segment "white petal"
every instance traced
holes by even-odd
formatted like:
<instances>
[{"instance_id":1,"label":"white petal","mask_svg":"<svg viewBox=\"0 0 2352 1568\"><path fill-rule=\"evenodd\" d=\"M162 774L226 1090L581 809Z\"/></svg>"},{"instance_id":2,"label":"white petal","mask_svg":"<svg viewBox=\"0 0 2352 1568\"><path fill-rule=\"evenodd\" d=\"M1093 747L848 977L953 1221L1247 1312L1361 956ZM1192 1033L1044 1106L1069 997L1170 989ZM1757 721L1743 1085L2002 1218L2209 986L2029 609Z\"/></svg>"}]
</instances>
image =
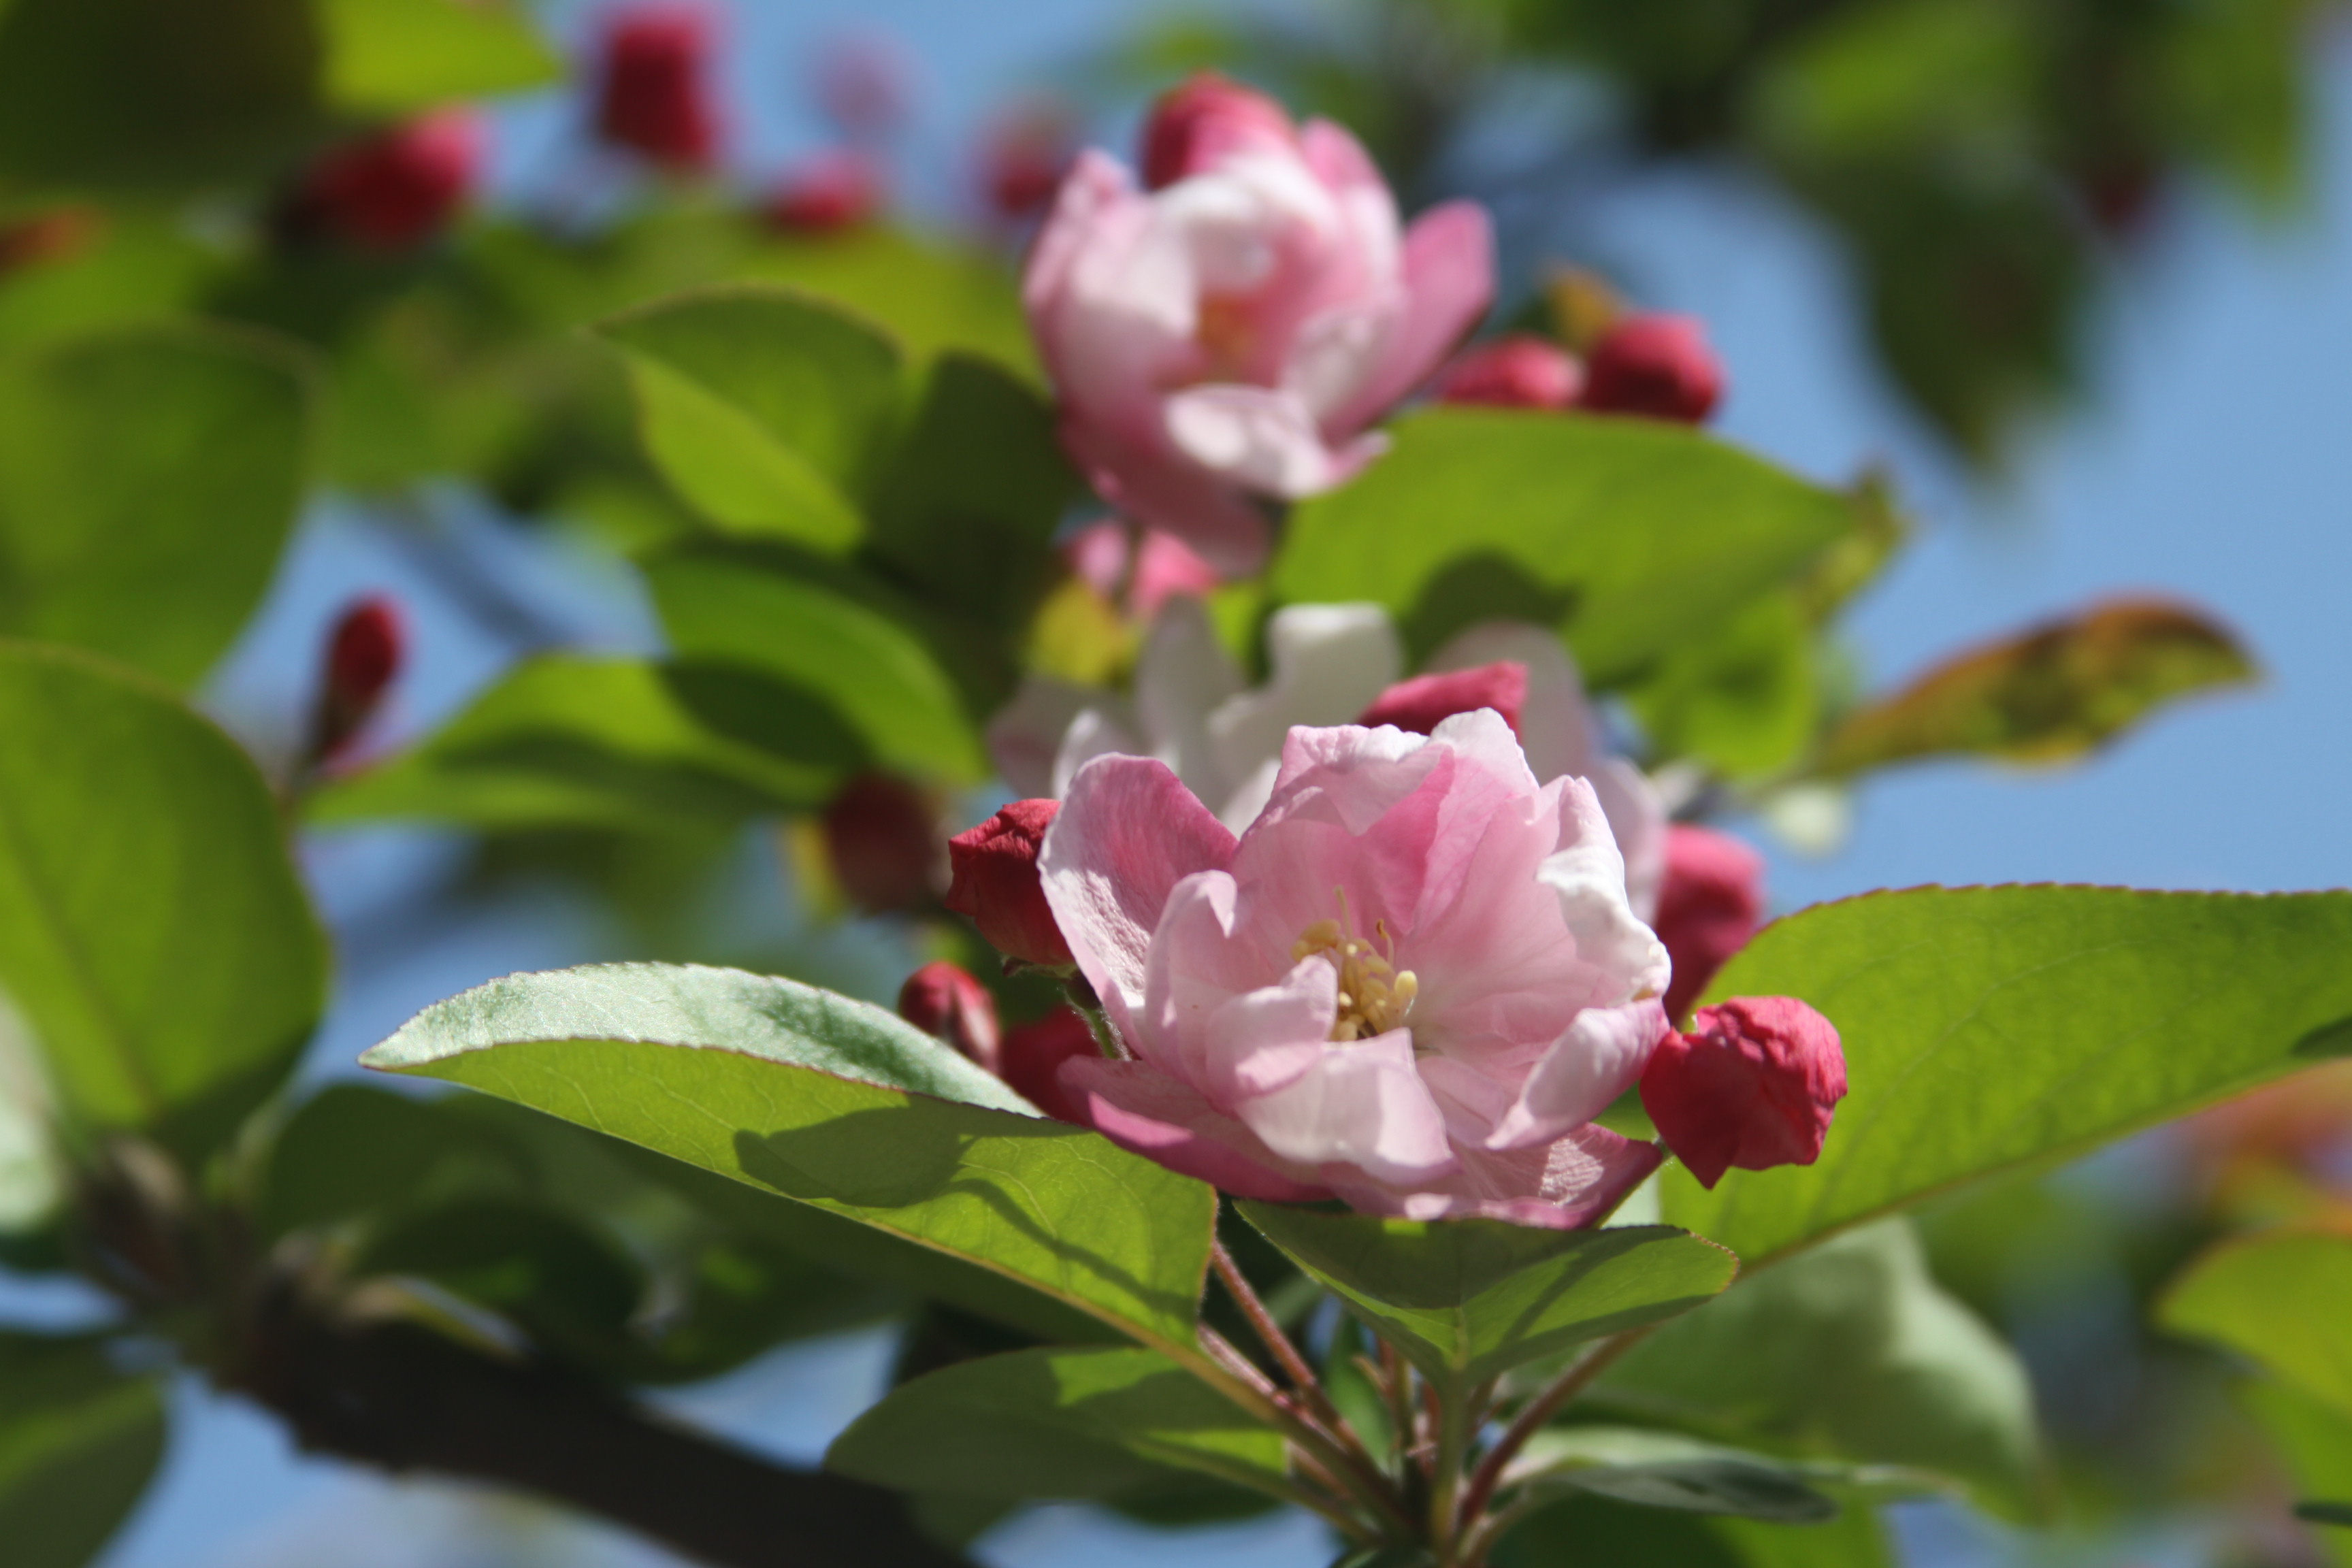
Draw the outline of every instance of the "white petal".
<instances>
[{"instance_id":1,"label":"white petal","mask_svg":"<svg viewBox=\"0 0 2352 1568\"><path fill-rule=\"evenodd\" d=\"M1269 762L1278 763L1288 731L1296 726L1323 727L1352 723L1381 691L1397 679L1402 664L1402 647L1386 611L1373 604L1292 605L1276 613L1265 628L1270 670L1266 685L1227 700L1210 716L1209 728L1222 769L1234 792L1264 773ZM1223 814L1231 826L1237 801Z\"/></svg>"}]
</instances>

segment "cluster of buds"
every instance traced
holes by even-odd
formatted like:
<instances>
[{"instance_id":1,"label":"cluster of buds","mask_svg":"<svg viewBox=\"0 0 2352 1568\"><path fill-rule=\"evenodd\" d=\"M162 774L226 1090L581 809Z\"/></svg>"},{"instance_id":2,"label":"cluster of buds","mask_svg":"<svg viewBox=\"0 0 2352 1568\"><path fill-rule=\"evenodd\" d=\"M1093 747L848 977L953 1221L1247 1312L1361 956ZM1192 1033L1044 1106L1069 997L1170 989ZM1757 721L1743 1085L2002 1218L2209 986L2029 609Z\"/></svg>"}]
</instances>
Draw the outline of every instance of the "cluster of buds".
<instances>
[{"instance_id":1,"label":"cluster of buds","mask_svg":"<svg viewBox=\"0 0 2352 1568\"><path fill-rule=\"evenodd\" d=\"M994 1075L1050 1116L1065 1121L1083 1122L1084 1111L1060 1080L1060 1068L1066 1060L1097 1055L1096 1038L1085 1018L1069 1005L1059 1006L1034 1021L1007 1029L1001 1028L993 995L974 975L950 962L935 961L918 969L903 985L898 1000L899 1016Z\"/></svg>"},{"instance_id":2,"label":"cluster of buds","mask_svg":"<svg viewBox=\"0 0 2352 1568\"><path fill-rule=\"evenodd\" d=\"M439 235L463 206L478 178L486 143L481 120L468 109L456 108L436 110L373 132L326 153L304 173L286 214L289 227L297 234L323 236L357 249L393 253L413 249Z\"/></svg>"},{"instance_id":3,"label":"cluster of buds","mask_svg":"<svg viewBox=\"0 0 2352 1568\"><path fill-rule=\"evenodd\" d=\"M1530 333L1512 333L1477 344L1452 361L1433 385L1438 401L1454 404L1630 415L1685 424L1703 423L1720 401L1724 382L1722 367L1695 318L1663 313L1628 314L1601 333L1583 360L1551 340Z\"/></svg>"}]
</instances>

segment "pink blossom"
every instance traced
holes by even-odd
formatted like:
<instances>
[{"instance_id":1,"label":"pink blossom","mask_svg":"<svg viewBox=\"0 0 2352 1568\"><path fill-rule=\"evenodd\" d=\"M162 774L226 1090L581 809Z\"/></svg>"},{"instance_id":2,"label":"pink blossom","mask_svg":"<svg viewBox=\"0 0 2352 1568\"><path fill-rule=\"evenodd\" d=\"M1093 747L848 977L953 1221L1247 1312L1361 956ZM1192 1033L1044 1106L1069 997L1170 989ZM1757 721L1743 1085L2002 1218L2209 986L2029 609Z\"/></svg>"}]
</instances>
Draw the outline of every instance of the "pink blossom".
<instances>
[{"instance_id":1,"label":"pink blossom","mask_svg":"<svg viewBox=\"0 0 2352 1568\"><path fill-rule=\"evenodd\" d=\"M1667 1146L1705 1186L1712 1189L1727 1169L1765 1170L1783 1164L1812 1164L1822 1147L1836 1103L1847 1093L1846 1070L1838 1032L1826 1017L1803 1002L1786 996L1735 998L1698 1012L1688 1035L1669 1035L1658 1047L1641 1079L1642 1101Z\"/></svg>"},{"instance_id":2,"label":"pink blossom","mask_svg":"<svg viewBox=\"0 0 2352 1568\"><path fill-rule=\"evenodd\" d=\"M1059 1074L1094 1127L1122 1144L1241 1194L1297 1202L1336 1196L1362 1211L1421 1218L1475 1214L1561 1228L1595 1221L1657 1164L1660 1152L1591 1123L1638 1077L1667 1024L1657 998L1668 977L1665 951L1627 905L1623 867L1597 796L1580 778L1539 784L1501 716L1487 710L1445 719L1430 737L1352 726L1290 731L1267 806L1237 839L1163 763L1132 756L1102 756L1080 770L1038 862L1051 908L1129 1058L1072 1058Z\"/></svg>"},{"instance_id":3,"label":"pink blossom","mask_svg":"<svg viewBox=\"0 0 2352 1568\"><path fill-rule=\"evenodd\" d=\"M1402 228L1392 195L1359 142L1338 126L1318 120L1294 129L1272 101L1225 84L1205 91L1198 83L1164 100L1145 136L1156 188L1140 189L1129 171L1099 151L1082 153L1065 180L1029 258L1022 289L1031 327L1060 401L1063 442L1105 499L1136 519L1181 535L1222 574L1245 576L1264 562L1266 522L1252 496L1298 499L1340 484L1382 448L1368 427L1430 375L1485 310L1493 292L1492 236L1482 209L1449 202Z\"/></svg>"}]
</instances>

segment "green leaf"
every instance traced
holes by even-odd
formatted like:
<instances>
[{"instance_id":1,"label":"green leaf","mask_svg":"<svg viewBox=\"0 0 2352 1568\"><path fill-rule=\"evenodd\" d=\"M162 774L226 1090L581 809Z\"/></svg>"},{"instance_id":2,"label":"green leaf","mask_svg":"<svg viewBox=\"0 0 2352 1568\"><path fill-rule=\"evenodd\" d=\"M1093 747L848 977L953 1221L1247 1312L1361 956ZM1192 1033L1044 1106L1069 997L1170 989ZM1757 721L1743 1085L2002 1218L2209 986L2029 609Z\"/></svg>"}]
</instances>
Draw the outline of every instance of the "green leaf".
<instances>
[{"instance_id":1,"label":"green leaf","mask_svg":"<svg viewBox=\"0 0 2352 1568\"><path fill-rule=\"evenodd\" d=\"M814 708L855 733L876 762L917 777L975 784L992 772L957 683L920 629L930 617L845 567L766 550L706 545L668 552L645 563L646 577L675 650L686 658L759 673L781 689L779 699Z\"/></svg>"},{"instance_id":2,"label":"green leaf","mask_svg":"<svg viewBox=\"0 0 2352 1568\"><path fill-rule=\"evenodd\" d=\"M2287 1385L2249 1382L2233 1390L2234 1397L2252 1416L2284 1455L2298 1496L2323 1500L2352 1497L2352 1419L2338 1407ZM2345 1568L2352 1568L2352 1536L2333 1530L2314 1532L2330 1560ZM2295 1512L2312 1522L2340 1522L2306 1514L2300 1504Z\"/></svg>"},{"instance_id":3,"label":"green leaf","mask_svg":"<svg viewBox=\"0 0 2352 1568\"><path fill-rule=\"evenodd\" d=\"M1823 743L1817 772L1853 773L1908 760L1951 753L1976 753L2020 763L2052 763L2084 756L2169 701L2195 692L2252 681L2259 671L2230 631L2198 612L2163 602L2117 600L1948 659L1895 693L1846 716Z\"/></svg>"},{"instance_id":4,"label":"green leaf","mask_svg":"<svg viewBox=\"0 0 2352 1568\"><path fill-rule=\"evenodd\" d=\"M1601 1404L1731 1440L1766 1442L1801 1455L1925 1469L1968 1480L2014 1512L2028 1506L2038 1445L2030 1384L2010 1349L1935 1282L1907 1224L1890 1222L1849 1233L1801 1257L1753 1274L1712 1304L1654 1333L1605 1375L1598 1387Z\"/></svg>"},{"instance_id":5,"label":"green leaf","mask_svg":"<svg viewBox=\"0 0 2352 1568\"><path fill-rule=\"evenodd\" d=\"M0 1331L0 1531L10 1568L80 1568L97 1556L144 1491L162 1457L166 1432L163 1405L152 1380L118 1372L97 1336L51 1337Z\"/></svg>"},{"instance_id":6,"label":"green leaf","mask_svg":"<svg viewBox=\"0 0 2352 1568\"><path fill-rule=\"evenodd\" d=\"M1663 422L1453 408L1409 415L1393 425L1394 447L1350 484L1297 505L1271 571L1276 597L1291 601L1375 600L1393 611L1417 657L1468 624L1503 615L1559 626L1589 679L1604 687L1626 681L1776 586L1790 582L1854 526L1853 504L1718 441Z\"/></svg>"},{"instance_id":7,"label":"green leaf","mask_svg":"<svg viewBox=\"0 0 2352 1568\"><path fill-rule=\"evenodd\" d=\"M1812 627L1794 594L1766 595L1727 618L1723 626L1664 659L1656 675L1632 692L1632 708L1660 757L1696 759L1733 778L1749 778L1773 773L1795 759L1813 734L1820 698L1811 649Z\"/></svg>"},{"instance_id":8,"label":"green leaf","mask_svg":"<svg viewBox=\"0 0 2352 1568\"><path fill-rule=\"evenodd\" d=\"M0 11L0 177L51 191L91 190L131 195L180 193L280 172L289 152L325 129L314 91L322 46L310 0L209 0L194 6L181 0L15 0Z\"/></svg>"},{"instance_id":9,"label":"green leaf","mask_svg":"<svg viewBox=\"0 0 2352 1568\"><path fill-rule=\"evenodd\" d=\"M605 1235L544 1205L486 1196L410 1209L373 1227L350 1263L354 1275L404 1275L425 1279L514 1322L542 1347L574 1361L631 1360L630 1322L648 1292L646 1269Z\"/></svg>"},{"instance_id":10,"label":"green leaf","mask_svg":"<svg viewBox=\"0 0 2352 1568\"><path fill-rule=\"evenodd\" d=\"M1835 1521L1810 1525L1789 1525L1638 1507L1592 1494L1572 1495L1531 1514L1507 1535L1491 1556L1496 1568L1556 1568L1571 1563L1606 1564L1608 1568L1892 1568L1895 1559L1880 1525L1868 1509L1849 1508Z\"/></svg>"},{"instance_id":11,"label":"green leaf","mask_svg":"<svg viewBox=\"0 0 2352 1568\"><path fill-rule=\"evenodd\" d=\"M1342 1296L1431 1378L1457 1391L1580 1342L1672 1317L1711 1298L1730 1283L1738 1261L1722 1247L1667 1226L1634 1226L1583 1231L1547 1230L1479 1219L1420 1222L1244 1201L1236 1205L1250 1223L1312 1275Z\"/></svg>"},{"instance_id":12,"label":"green leaf","mask_svg":"<svg viewBox=\"0 0 2352 1568\"><path fill-rule=\"evenodd\" d=\"M490 829L580 826L645 833L703 824L727 825L755 816L821 805L865 753L862 742L829 712L762 681L747 693L745 677L730 669L551 653L524 661L418 749L320 787L307 803L311 819L322 823L420 817ZM730 734L755 734L756 744Z\"/></svg>"},{"instance_id":13,"label":"green leaf","mask_svg":"<svg viewBox=\"0 0 2352 1568\"><path fill-rule=\"evenodd\" d=\"M1664 1217L1735 1248L1749 1266L1969 1181L2029 1163L2055 1161L2342 1051L2352 1039L2352 894L2195 894L2033 886L1874 893L1808 910L1768 927L1714 982L1708 996L1788 994L1806 999L1839 1027L1851 1086L1815 1165L1728 1173L1711 1194L1678 1168L1662 1177Z\"/></svg>"},{"instance_id":14,"label":"green leaf","mask_svg":"<svg viewBox=\"0 0 2352 1568\"><path fill-rule=\"evenodd\" d=\"M1528 1443L1506 1484L1539 1487L1564 1486L1641 1506L1708 1514L1734 1515L1784 1523L1813 1523L1837 1516L1837 1500L1813 1489L1800 1468L1760 1456L1675 1435L1636 1428L1575 1426L1540 1432Z\"/></svg>"},{"instance_id":15,"label":"green leaf","mask_svg":"<svg viewBox=\"0 0 2352 1568\"><path fill-rule=\"evenodd\" d=\"M71 1129L144 1129L191 1155L211 1150L276 1089L296 1061L324 1002L327 949L292 866L270 793L249 760L227 736L146 682L67 650L0 646L0 721L12 739L0 761L0 980L36 1038L60 1114Z\"/></svg>"},{"instance_id":16,"label":"green leaf","mask_svg":"<svg viewBox=\"0 0 2352 1568\"><path fill-rule=\"evenodd\" d=\"M646 447L681 497L730 531L779 538L836 554L854 545L865 531L857 503L897 421L905 389L900 351L889 338L845 310L793 290L752 283L706 288L609 319L595 330L628 357Z\"/></svg>"},{"instance_id":17,"label":"green leaf","mask_svg":"<svg viewBox=\"0 0 2352 1568\"><path fill-rule=\"evenodd\" d=\"M2282 1228L2229 1239L2208 1249L2168 1288L2157 1308L2158 1321L2174 1333L2220 1343L2352 1420L2352 1341L2347 1337L2343 1304L2352 1298L2352 1236L2323 1224Z\"/></svg>"},{"instance_id":18,"label":"green leaf","mask_svg":"<svg viewBox=\"0 0 2352 1568\"><path fill-rule=\"evenodd\" d=\"M527 17L499 0L321 0L320 18L327 37L326 91L335 104L364 113L403 114L458 100L476 99L547 85L562 79L563 64Z\"/></svg>"},{"instance_id":19,"label":"green leaf","mask_svg":"<svg viewBox=\"0 0 2352 1568\"><path fill-rule=\"evenodd\" d=\"M307 375L299 359L269 339L211 326L140 327L61 344L0 364L0 631L104 651L182 688L202 678L244 627L268 589L301 500L311 422Z\"/></svg>"},{"instance_id":20,"label":"green leaf","mask_svg":"<svg viewBox=\"0 0 2352 1568\"><path fill-rule=\"evenodd\" d=\"M826 1467L866 1481L903 1489L1011 1499L1113 1499L1170 1489L1171 1468L1200 1470L1247 1486L1280 1486L1287 1475L1283 1439L1160 1353L1147 1350L1049 1347L967 1361L903 1384L862 1415L828 1449Z\"/></svg>"},{"instance_id":21,"label":"green leaf","mask_svg":"<svg viewBox=\"0 0 2352 1568\"><path fill-rule=\"evenodd\" d=\"M759 244L740 258L738 268L744 275L791 286L843 304L887 327L914 356L926 358L953 351L983 356L1035 384L1042 384L1015 279L1001 252L877 225L852 233L809 238L780 237L763 225Z\"/></svg>"},{"instance_id":22,"label":"green leaf","mask_svg":"<svg viewBox=\"0 0 2352 1568\"><path fill-rule=\"evenodd\" d=\"M751 1185L828 1210L997 1271L1067 1302L1152 1345L1190 1353L1215 1205L1212 1190L1073 1127L1040 1119L995 1078L881 1009L787 981L722 970L635 964L508 977L431 1007L362 1058L370 1067L449 1079L602 1131Z\"/></svg>"}]
</instances>

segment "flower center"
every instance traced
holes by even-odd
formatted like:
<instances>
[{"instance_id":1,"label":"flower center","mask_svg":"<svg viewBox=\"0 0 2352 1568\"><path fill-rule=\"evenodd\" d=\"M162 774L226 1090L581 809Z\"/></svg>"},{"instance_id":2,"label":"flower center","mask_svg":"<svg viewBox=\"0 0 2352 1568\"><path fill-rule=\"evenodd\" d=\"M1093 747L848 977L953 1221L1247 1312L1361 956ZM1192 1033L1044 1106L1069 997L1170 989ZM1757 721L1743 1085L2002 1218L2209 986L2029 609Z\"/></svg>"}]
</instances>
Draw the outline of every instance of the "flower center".
<instances>
[{"instance_id":1,"label":"flower center","mask_svg":"<svg viewBox=\"0 0 2352 1568\"><path fill-rule=\"evenodd\" d=\"M1374 926L1382 947L1352 934L1344 890L1336 889L1341 918L1319 921L1307 928L1291 951L1294 963L1318 954L1332 964L1339 976L1338 1012L1328 1038L1344 1043L1371 1037L1403 1026L1417 995L1418 981L1413 971L1395 969L1393 939L1382 920Z\"/></svg>"},{"instance_id":2,"label":"flower center","mask_svg":"<svg viewBox=\"0 0 2352 1568\"><path fill-rule=\"evenodd\" d=\"M1195 340L1209 353L1213 364L1202 380L1223 381L1240 377L1255 347L1255 298L1244 293L1204 293L1199 300Z\"/></svg>"}]
</instances>

